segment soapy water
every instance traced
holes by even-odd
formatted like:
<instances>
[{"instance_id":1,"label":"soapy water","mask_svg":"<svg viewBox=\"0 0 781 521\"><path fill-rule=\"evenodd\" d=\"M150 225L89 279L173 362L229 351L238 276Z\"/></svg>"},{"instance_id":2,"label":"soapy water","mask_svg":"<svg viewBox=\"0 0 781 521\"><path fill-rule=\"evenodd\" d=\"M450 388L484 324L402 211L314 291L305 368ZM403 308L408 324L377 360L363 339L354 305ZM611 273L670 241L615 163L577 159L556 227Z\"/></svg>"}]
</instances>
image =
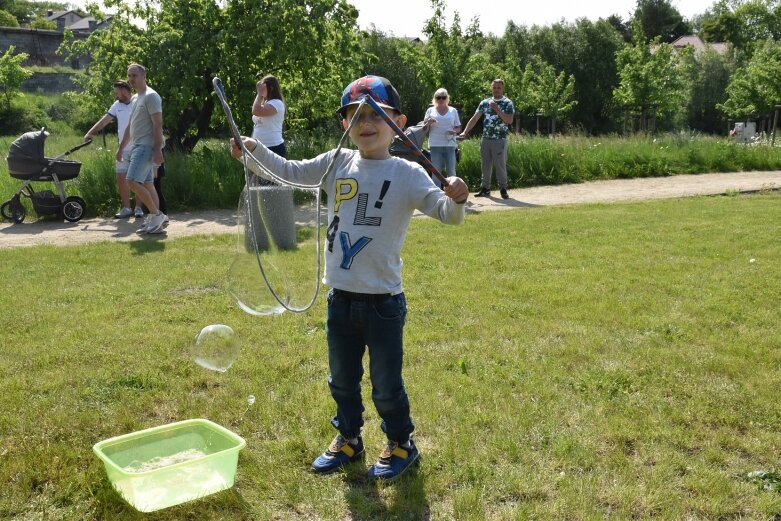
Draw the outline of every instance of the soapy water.
<instances>
[{"instance_id":1,"label":"soapy water","mask_svg":"<svg viewBox=\"0 0 781 521\"><path fill-rule=\"evenodd\" d=\"M207 369L218 372L226 372L239 356L240 345L233 329L226 325L220 324L213 324L203 328L196 337L191 349L191 357L195 363Z\"/></svg>"},{"instance_id":2,"label":"soapy water","mask_svg":"<svg viewBox=\"0 0 781 521\"><path fill-rule=\"evenodd\" d=\"M192 448L167 456L155 457L147 461L141 461L135 460L123 468L126 472L135 473L147 472L171 466L180 463L196 460L204 457L207 454L200 450Z\"/></svg>"},{"instance_id":3,"label":"soapy water","mask_svg":"<svg viewBox=\"0 0 781 521\"><path fill-rule=\"evenodd\" d=\"M188 449L178 453L142 462L134 461L124 468L129 475L112 483L116 490L126 501L142 512L151 512L196 499L230 488L233 484L233 474L220 471L208 463L209 459L199 462L206 454L196 449ZM166 468L177 464L184 464L178 467ZM143 472L151 472L148 474L138 474Z\"/></svg>"}]
</instances>

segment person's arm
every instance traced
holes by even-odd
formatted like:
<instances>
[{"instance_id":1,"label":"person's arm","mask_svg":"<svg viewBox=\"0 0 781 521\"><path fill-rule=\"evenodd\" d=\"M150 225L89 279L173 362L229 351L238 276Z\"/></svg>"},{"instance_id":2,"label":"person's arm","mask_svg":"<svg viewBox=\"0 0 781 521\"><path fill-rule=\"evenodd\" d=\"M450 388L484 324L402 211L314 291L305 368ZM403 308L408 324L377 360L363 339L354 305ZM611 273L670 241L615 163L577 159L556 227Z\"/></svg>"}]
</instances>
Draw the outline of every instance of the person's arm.
<instances>
[{"instance_id":1,"label":"person's arm","mask_svg":"<svg viewBox=\"0 0 781 521\"><path fill-rule=\"evenodd\" d=\"M162 112L157 112L150 115L152 121L153 131L153 164L159 165L163 163L163 155L162 151L163 145L162 118Z\"/></svg>"},{"instance_id":2,"label":"person's arm","mask_svg":"<svg viewBox=\"0 0 781 521\"><path fill-rule=\"evenodd\" d=\"M476 111L467 123L465 129L457 137L463 140L466 136L478 122L482 116L482 112Z\"/></svg>"},{"instance_id":3,"label":"person's arm","mask_svg":"<svg viewBox=\"0 0 781 521\"><path fill-rule=\"evenodd\" d=\"M258 93L255 98L252 108L252 115L259 117L269 117L274 115L278 112L276 107L270 103Z\"/></svg>"},{"instance_id":4,"label":"person's arm","mask_svg":"<svg viewBox=\"0 0 781 521\"><path fill-rule=\"evenodd\" d=\"M461 123L456 109L451 107L452 112L453 116L453 127L451 132L448 133L451 135L457 135L460 131L462 127L461 128Z\"/></svg>"},{"instance_id":5,"label":"person's arm","mask_svg":"<svg viewBox=\"0 0 781 521\"><path fill-rule=\"evenodd\" d=\"M328 167L334 159L337 150L325 152L312 159L302 160L288 160L272 152L258 140L242 136L243 143L248 152L258 160L246 159L246 166L258 177L274 181L263 169L271 172L279 178L298 184L303 184L315 186L322 182L322 178ZM230 143L232 157L244 162L243 152L232 137ZM338 160L343 162L350 155L343 152ZM263 168L258 167L258 161ZM335 168L339 168L339 162Z\"/></svg>"},{"instance_id":6,"label":"person's arm","mask_svg":"<svg viewBox=\"0 0 781 521\"><path fill-rule=\"evenodd\" d=\"M99 132L115 119L110 113L106 113L101 119L94 124L84 136L84 141L90 141L93 137L93 136Z\"/></svg>"},{"instance_id":7,"label":"person's arm","mask_svg":"<svg viewBox=\"0 0 781 521\"><path fill-rule=\"evenodd\" d=\"M130 140L130 125L128 125L123 133L117 152L115 157L117 161L122 161L122 154L123 150Z\"/></svg>"},{"instance_id":8,"label":"person's arm","mask_svg":"<svg viewBox=\"0 0 781 521\"><path fill-rule=\"evenodd\" d=\"M500 106L493 100L491 100L490 105L494 111L506 125L511 125L513 121L514 117L514 112L507 113L503 112Z\"/></svg>"}]
</instances>

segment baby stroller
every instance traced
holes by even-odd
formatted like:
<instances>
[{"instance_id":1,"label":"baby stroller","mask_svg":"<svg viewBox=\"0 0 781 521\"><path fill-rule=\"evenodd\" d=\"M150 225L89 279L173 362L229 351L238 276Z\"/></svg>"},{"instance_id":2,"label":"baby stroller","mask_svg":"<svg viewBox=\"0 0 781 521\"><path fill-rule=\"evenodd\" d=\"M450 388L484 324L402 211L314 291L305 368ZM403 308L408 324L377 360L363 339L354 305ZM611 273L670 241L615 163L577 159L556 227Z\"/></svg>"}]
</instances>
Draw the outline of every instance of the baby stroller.
<instances>
[{"instance_id":1,"label":"baby stroller","mask_svg":"<svg viewBox=\"0 0 781 521\"><path fill-rule=\"evenodd\" d=\"M21 196L29 197L36 213L40 215L60 215L68 222L77 222L83 217L87 207L83 199L76 196L67 196L63 187L62 181L73 179L79 175L81 162L62 159L71 153L92 143L87 141L72 148L54 158L44 157L44 143L49 134L44 127L40 130L26 133L12 142L7 158L10 177L25 181L12 198L0 206L0 213L5 218L16 223L21 223L25 220L26 210L21 201ZM31 184L35 181L49 181L55 184L58 195L49 190L36 192Z\"/></svg>"},{"instance_id":2,"label":"baby stroller","mask_svg":"<svg viewBox=\"0 0 781 521\"><path fill-rule=\"evenodd\" d=\"M401 138L395 135L389 149L390 154L407 160L413 162L419 162L415 152L407 146ZM426 158L430 160L430 151L423 149L423 144L426 134L426 130L423 126L423 121L418 124L408 127L404 132L411 141L422 151Z\"/></svg>"}]
</instances>

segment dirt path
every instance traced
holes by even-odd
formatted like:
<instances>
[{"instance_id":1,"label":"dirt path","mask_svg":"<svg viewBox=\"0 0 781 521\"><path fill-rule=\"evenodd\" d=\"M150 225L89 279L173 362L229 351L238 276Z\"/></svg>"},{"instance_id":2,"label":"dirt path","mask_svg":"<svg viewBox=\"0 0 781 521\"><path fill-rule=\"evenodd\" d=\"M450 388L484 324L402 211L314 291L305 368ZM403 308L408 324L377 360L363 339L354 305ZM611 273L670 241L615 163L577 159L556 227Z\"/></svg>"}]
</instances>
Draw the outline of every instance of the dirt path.
<instances>
[{"instance_id":1,"label":"dirt path","mask_svg":"<svg viewBox=\"0 0 781 521\"><path fill-rule=\"evenodd\" d=\"M781 189L781 171L758 171L752 172L688 175L655 178L600 181L571 185L536 187L510 190L510 199L502 200L496 190L491 198L476 198L471 196L467 204L469 212L478 212L540 206L669 198ZM45 219L15 225L4 221L0 223L0 249L45 244L63 246L108 240L161 240L189 235L235 233L236 212L227 210L207 211L172 214L164 235L140 236L134 232L141 224L134 219L126 220L99 218L82 220L76 224Z\"/></svg>"}]
</instances>

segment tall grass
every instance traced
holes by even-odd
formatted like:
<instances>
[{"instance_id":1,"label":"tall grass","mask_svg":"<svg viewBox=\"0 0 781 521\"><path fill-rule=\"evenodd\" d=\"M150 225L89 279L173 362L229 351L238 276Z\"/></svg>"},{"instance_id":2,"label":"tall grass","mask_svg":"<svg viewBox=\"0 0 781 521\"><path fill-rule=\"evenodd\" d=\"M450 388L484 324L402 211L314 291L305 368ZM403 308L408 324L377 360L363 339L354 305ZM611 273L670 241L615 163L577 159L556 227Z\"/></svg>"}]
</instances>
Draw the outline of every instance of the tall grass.
<instances>
[{"instance_id":1,"label":"tall grass","mask_svg":"<svg viewBox=\"0 0 781 521\"><path fill-rule=\"evenodd\" d=\"M309 313L254 318L236 309L224 290L224 277L232 259L235 237L224 236L1 250L0 366L0 518L12 520L325 520L714 519L769 520L781 516L781 494L776 486L781 457L781 402L776 398L781 359L778 313L781 196L772 193L754 196L708 197L638 203L542 208L469 216L462 227L446 227L430 219L413 220L403 254L409 311L405 343L405 374L423 463L395 485L381 487L366 480L366 467L376 458L384 440L365 381L367 461L334 476L312 476L306 469L335 433L328 422L334 407L328 392L323 297ZM150 515L137 514L113 490L90 446L104 438L197 416L214 420L246 438L247 446L240 454L236 486L229 491ZM193 364L188 351L195 333L210 323L226 323L236 330L244 349L227 374L213 374Z\"/></svg>"},{"instance_id":2,"label":"tall grass","mask_svg":"<svg viewBox=\"0 0 781 521\"><path fill-rule=\"evenodd\" d=\"M619 137L615 136L593 137L569 136L550 138L545 137L511 136L508 154L508 174L510 187L522 187L571 183L608 179L667 176L671 175L758 170L773 170L781 168L781 147L741 145L725 139L686 133L655 136ZM463 156L457 172L472 187L479 185L481 174L480 167L479 138L462 142Z\"/></svg>"},{"instance_id":3,"label":"tall grass","mask_svg":"<svg viewBox=\"0 0 781 521\"><path fill-rule=\"evenodd\" d=\"M654 137L593 137L573 136L552 138L512 136L508 152L508 172L510 187L521 187L575 183L593 180L752 170L772 170L781 168L781 147L736 144L724 139L681 133ZM243 182L243 172L239 163L230 158L226 140L207 139L201 141L192 154L167 153L166 158L166 176L162 185L172 211L235 207ZM105 140L100 135L95 144L75 153L71 158L83 162L81 177L67 183L68 194L81 196L87 201L89 214L106 216L115 212L119 205L115 184L113 157L117 146L115 134L109 134ZM307 135L287 136L288 156L294 159L311 158L336 146L339 135ZM458 173L473 189L480 185L481 171L478 138L462 142L463 157L458 167ZM53 156L81 142L81 137L56 126L47 142L47 154ZM8 175L7 166L4 161L0 166L0 202L8 199L21 183ZM0 150L7 150L14 137L1 137Z\"/></svg>"}]
</instances>

